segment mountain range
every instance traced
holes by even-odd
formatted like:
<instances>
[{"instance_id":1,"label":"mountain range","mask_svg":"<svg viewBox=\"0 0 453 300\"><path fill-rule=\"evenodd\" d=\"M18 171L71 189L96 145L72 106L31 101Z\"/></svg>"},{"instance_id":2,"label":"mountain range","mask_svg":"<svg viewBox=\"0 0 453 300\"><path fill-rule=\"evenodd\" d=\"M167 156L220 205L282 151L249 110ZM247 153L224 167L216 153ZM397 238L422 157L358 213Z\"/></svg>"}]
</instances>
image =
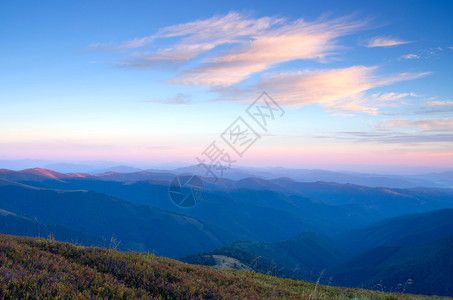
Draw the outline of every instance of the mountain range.
<instances>
[{"instance_id":1,"label":"mountain range","mask_svg":"<svg viewBox=\"0 0 453 300\"><path fill-rule=\"evenodd\" d=\"M453 295L448 287L453 281L449 273L433 262L450 258L447 254L453 234L453 190L445 188L397 188L364 186L348 183L326 182L301 182L289 177L266 178L250 177L236 180L224 178L216 182L203 178L205 189L202 201L192 208L181 208L172 203L168 194L168 185L175 173L156 170L125 173L110 171L97 174L81 173L62 173L47 169L34 168L20 171L0 169L0 233L30 236L52 237L58 240L82 245L106 247L113 244L117 250L150 252L169 257L178 258L191 263L259 272L282 277L322 282L326 284L398 291L402 290L415 293ZM438 275L426 279L423 274L426 268ZM423 257L423 253L430 253L429 257Z\"/></svg>"}]
</instances>

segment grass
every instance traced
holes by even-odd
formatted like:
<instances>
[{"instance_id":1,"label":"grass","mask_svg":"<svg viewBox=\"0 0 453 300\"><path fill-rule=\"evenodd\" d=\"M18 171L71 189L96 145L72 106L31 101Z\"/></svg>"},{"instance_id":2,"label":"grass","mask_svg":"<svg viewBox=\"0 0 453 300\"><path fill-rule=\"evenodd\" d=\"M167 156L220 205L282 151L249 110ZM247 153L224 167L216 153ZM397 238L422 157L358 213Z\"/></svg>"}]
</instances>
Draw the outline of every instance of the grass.
<instances>
[{"instance_id":1,"label":"grass","mask_svg":"<svg viewBox=\"0 0 453 300\"><path fill-rule=\"evenodd\" d=\"M402 294L391 294L374 291L323 286L323 285L273 277L257 273L234 270L220 270L215 268L188 264L175 260L156 256L152 254L132 252L120 252L110 249L76 246L71 244L58 242L52 239L32 238L0 235L0 299L41 299L54 298L77 299L95 298L126 299L135 298L152 299L260 299L265 298L282 299L412 299L435 298Z\"/></svg>"}]
</instances>

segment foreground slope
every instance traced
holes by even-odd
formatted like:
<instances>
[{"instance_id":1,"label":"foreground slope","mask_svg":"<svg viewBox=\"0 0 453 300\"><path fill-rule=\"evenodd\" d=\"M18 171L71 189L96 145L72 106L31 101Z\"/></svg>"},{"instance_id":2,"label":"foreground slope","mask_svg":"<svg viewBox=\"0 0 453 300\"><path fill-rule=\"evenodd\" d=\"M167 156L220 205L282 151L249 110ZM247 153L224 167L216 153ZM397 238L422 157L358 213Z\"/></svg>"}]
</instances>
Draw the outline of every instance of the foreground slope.
<instances>
[{"instance_id":1,"label":"foreground slope","mask_svg":"<svg viewBox=\"0 0 453 300\"><path fill-rule=\"evenodd\" d=\"M335 288L285 279L276 278L254 273L230 270L220 270L207 267L190 265L171 259L158 257L148 254L118 252L106 249L81 247L49 240L0 235L0 298L83 298L92 297L115 298L161 298L168 299L215 298L233 299L242 298L291 298L324 299L328 298L339 299L349 298L374 299L410 299L421 298L412 295L388 294L358 289Z\"/></svg>"}]
</instances>

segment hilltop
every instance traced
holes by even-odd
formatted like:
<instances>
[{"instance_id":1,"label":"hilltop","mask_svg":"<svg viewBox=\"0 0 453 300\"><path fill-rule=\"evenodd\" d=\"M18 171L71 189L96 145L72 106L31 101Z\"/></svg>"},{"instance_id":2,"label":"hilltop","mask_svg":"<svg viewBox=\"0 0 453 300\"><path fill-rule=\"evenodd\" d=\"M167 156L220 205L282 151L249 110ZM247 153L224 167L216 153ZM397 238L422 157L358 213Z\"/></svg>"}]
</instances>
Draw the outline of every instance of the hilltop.
<instances>
[{"instance_id":1,"label":"hilltop","mask_svg":"<svg viewBox=\"0 0 453 300\"><path fill-rule=\"evenodd\" d=\"M186 299L199 298L216 299L220 298L229 299L245 298L342 299L348 298L359 299L421 299L426 297L400 294L389 294L368 290L330 287L299 281L278 278L250 272L234 270L221 270L204 266L189 265L173 259L158 257L152 254L133 252L120 252L110 249L77 246L48 239L0 235L0 298L84 298L91 297L114 298L141 298Z\"/></svg>"}]
</instances>

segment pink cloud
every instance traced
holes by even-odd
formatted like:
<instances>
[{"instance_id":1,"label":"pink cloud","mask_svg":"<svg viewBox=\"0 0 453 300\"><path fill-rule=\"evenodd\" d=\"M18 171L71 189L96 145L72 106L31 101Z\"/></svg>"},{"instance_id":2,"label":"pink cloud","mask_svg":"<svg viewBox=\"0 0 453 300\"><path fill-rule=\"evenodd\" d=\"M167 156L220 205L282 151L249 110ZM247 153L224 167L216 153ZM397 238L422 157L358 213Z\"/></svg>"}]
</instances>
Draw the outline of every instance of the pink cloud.
<instances>
[{"instance_id":1,"label":"pink cloud","mask_svg":"<svg viewBox=\"0 0 453 300\"><path fill-rule=\"evenodd\" d=\"M230 86L244 80L254 73L261 72L281 63L296 60L315 60L325 61L327 57L333 54L341 47L337 45L337 39L361 29L365 26L366 21L354 21L349 17L338 18L330 20L322 19L316 21L308 22L301 19L290 21L286 19L274 17L253 18L247 15L236 12L231 12L226 15L219 15L206 19L165 27L152 35L134 39L118 44L109 43L103 44L95 44L88 47L85 51L108 50L135 50L128 55L133 58L119 63L123 66L138 68L157 68L170 65L182 65L204 54L208 55L197 66L191 67L179 75L171 82L179 84L207 86ZM156 39L179 38L176 42L165 48L149 50L145 47L153 44ZM227 45L230 49L217 52L211 51L217 47Z\"/></svg>"},{"instance_id":2,"label":"pink cloud","mask_svg":"<svg viewBox=\"0 0 453 300\"><path fill-rule=\"evenodd\" d=\"M300 19L290 23L281 23L277 26L251 36L250 40L241 43L232 49L221 52L204 60L202 65L188 70L171 82L189 85L214 86L230 86L244 80L252 74L264 71L280 63L296 60L311 60L315 59L320 60L333 53L339 47L335 44L337 38L351 33L364 26L364 22L352 22L347 17L326 21L306 22Z\"/></svg>"},{"instance_id":3,"label":"pink cloud","mask_svg":"<svg viewBox=\"0 0 453 300\"><path fill-rule=\"evenodd\" d=\"M339 69L300 71L294 72L284 72L277 74L264 76L257 86L258 90L266 90L282 103L292 106L299 107L305 104L315 103L323 105L327 110L348 112L364 112L370 114L376 114L378 110L376 101L365 96L363 93L373 88L391 84L397 82L419 78L430 73L405 73L385 76L376 74L377 67L356 66L352 67ZM389 98L395 98L397 94L393 95L388 94L383 96Z\"/></svg>"}]
</instances>

